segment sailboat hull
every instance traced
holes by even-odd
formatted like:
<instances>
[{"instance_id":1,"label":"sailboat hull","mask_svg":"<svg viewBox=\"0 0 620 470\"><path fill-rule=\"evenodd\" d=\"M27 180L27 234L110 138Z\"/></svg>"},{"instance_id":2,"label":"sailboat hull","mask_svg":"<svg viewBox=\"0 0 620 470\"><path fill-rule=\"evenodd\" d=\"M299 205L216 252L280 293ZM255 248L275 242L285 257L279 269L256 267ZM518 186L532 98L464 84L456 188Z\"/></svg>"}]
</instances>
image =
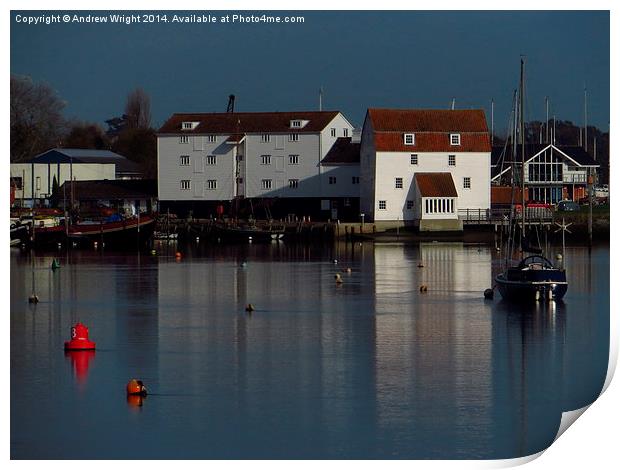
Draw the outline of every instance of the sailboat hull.
<instances>
[{"instance_id":1,"label":"sailboat hull","mask_svg":"<svg viewBox=\"0 0 620 470\"><path fill-rule=\"evenodd\" d=\"M551 269L534 272L535 271L525 273L522 279L512 279L505 273L498 275L495 279L496 285L499 292L503 299L515 302L530 302L550 300L558 301L562 299L566 293L568 288L565 271L557 269Z\"/></svg>"}]
</instances>

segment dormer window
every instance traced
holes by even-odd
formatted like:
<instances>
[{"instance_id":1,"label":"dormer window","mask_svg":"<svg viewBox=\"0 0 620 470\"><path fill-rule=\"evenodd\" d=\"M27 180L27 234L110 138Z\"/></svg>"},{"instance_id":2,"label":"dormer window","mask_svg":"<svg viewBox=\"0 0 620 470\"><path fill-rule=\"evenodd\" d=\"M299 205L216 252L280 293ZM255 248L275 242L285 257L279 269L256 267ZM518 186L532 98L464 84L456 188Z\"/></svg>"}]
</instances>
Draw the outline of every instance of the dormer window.
<instances>
[{"instance_id":1,"label":"dormer window","mask_svg":"<svg viewBox=\"0 0 620 470\"><path fill-rule=\"evenodd\" d=\"M198 125L199 124L198 122L184 121L181 126L182 130L191 130L195 129Z\"/></svg>"},{"instance_id":2,"label":"dormer window","mask_svg":"<svg viewBox=\"0 0 620 470\"><path fill-rule=\"evenodd\" d=\"M302 127L302 123L301 120L292 120L291 123L291 128L300 128Z\"/></svg>"},{"instance_id":3,"label":"dormer window","mask_svg":"<svg viewBox=\"0 0 620 470\"><path fill-rule=\"evenodd\" d=\"M450 144L454 146L458 146L461 145L461 136L460 134L452 133L454 134L450 134Z\"/></svg>"},{"instance_id":4,"label":"dormer window","mask_svg":"<svg viewBox=\"0 0 620 470\"><path fill-rule=\"evenodd\" d=\"M403 137L404 145L415 145L415 135L411 133L407 133L409 134L404 134Z\"/></svg>"}]
</instances>

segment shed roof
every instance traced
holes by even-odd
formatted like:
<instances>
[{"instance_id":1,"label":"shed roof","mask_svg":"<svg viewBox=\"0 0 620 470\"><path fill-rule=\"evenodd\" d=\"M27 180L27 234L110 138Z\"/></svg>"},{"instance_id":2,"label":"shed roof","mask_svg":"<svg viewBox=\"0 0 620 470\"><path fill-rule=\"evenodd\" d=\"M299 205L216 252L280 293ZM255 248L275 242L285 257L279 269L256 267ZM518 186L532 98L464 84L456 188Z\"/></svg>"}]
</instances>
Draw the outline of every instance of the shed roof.
<instances>
[{"instance_id":1,"label":"shed roof","mask_svg":"<svg viewBox=\"0 0 620 470\"><path fill-rule=\"evenodd\" d=\"M416 173L415 176L417 186L422 197L457 197L458 195L451 173L447 172L433 172L431 173Z\"/></svg>"},{"instance_id":2,"label":"shed roof","mask_svg":"<svg viewBox=\"0 0 620 470\"><path fill-rule=\"evenodd\" d=\"M123 156L109 150L80 149L54 148L46 151L32 158L28 163L72 163L95 164L116 164L115 169L116 173L133 173L137 174L141 173L139 165Z\"/></svg>"},{"instance_id":3,"label":"shed roof","mask_svg":"<svg viewBox=\"0 0 620 470\"><path fill-rule=\"evenodd\" d=\"M352 137L338 137L326 155L321 162L322 165L360 164L360 142L352 142Z\"/></svg>"}]
</instances>

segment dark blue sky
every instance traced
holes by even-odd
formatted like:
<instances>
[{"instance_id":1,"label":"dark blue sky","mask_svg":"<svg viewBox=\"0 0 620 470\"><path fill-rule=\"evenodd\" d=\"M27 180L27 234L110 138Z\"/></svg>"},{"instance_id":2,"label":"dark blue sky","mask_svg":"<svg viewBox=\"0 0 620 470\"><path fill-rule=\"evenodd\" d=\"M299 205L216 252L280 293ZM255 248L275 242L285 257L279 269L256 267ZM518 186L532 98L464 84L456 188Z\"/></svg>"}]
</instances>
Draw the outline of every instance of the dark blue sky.
<instances>
[{"instance_id":1,"label":"dark blue sky","mask_svg":"<svg viewBox=\"0 0 620 470\"><path fill-rule=\"evenodd\" d=\"M122 112L127 93L139 85L151 95L154 124L159 125L173 112L225 112L229 93L237 94L237 111L305 110L318 108L318 86L325 89L324 109L341 109L357 126L362 124L367 107L415 107L446 108L454 95L457 108L484 107L490 124L490 99L495 98L495 125L498 130L506 128L513 89L517 86L520 54L527 55L527 85L528 119L544 118L544 95L550 95L552 111L560 118L583 124L583 85L588 85L589 122L607 131L609 124L609 12L294 12L305 16L305 23L291 25L241 24L108 24L104 25L66 24L28 26L14 22L16 13L34 15L38 12L13 12L11 26L11 73L30 76L36 81L46 81L67 101L66 116L100 123ZM218 17L229 12L210 12ZM171 18L173 12L159 12Z\"/></svg>"}]
</instances>

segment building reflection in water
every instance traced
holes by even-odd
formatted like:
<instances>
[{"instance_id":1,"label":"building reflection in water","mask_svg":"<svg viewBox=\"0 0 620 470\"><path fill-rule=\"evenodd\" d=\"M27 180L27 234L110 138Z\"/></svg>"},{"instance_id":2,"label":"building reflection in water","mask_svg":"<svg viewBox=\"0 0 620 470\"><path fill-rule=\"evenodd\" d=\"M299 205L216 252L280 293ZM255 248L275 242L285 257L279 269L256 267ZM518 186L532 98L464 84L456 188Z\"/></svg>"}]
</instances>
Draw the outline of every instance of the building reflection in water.
<instances>
[{"instance_id":1,"label":"building reflection in water","mask_svg":"<svg viewBox=\"0 0 620 470\"><path fill-rule=\"evenodd\" d=\"M418 248L407 246L375 246L375 279L377 402L379 424L384 432L403 445L396 452L437 458L448 446L458 450L460 443L467 441L471 432L482 433L478 450L482 453L491 436L484 434L490 420L491 370L491 321L489 313L480 308L482 293L490 284L490 252L457 244L423 243ZM411 440L414 434L412 427L427 431ZM427 293L420 293L419 288L423 283L429 287Z\"/></svg>"}]
</instances>

